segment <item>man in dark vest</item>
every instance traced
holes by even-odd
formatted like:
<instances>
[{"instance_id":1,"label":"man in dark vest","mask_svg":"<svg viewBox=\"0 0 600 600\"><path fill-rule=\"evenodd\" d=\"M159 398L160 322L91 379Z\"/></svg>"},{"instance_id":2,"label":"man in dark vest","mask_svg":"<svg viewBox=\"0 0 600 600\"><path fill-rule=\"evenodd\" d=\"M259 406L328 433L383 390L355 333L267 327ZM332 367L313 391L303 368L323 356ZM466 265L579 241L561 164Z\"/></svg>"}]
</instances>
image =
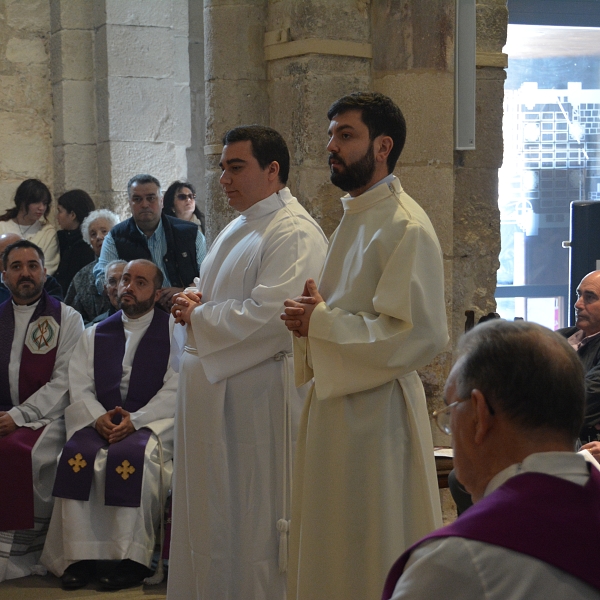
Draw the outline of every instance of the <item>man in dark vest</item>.
<instances>
[{"instance_id":1,"label":"man in dark vest","mask_svg":"<svg viewBox=\"0 0 600 600\"><path fill-rule=\"evenodd\" d=\"M582 364L563 337L535 323L494 320L478 326L465 335L459 346L459 357L452 370L445 388L446 408L433 414L442 430L452 436L456 474L476 503L452 524L429 535L409 549L391 569L382 598L437 598L468 600L487 598L498 600L592 599L600 596L600 551L596 540L600 524L600 472L573 449L583 421L585 394Z\"/></svg>"},{"instance_id":2,"label":"man in dark vest","mask_svg":"<svg viewBox=\"0 0 600 600\"><path fill-rule=\"evenodd\" d=\"M82 317L76 311L48 295L44 288L46 274L43 251L30 241L19 240L5 248L2 256L3 280L12 297L0 304L0 485L0 581L38 572L38 562L52 510L53 499L51 494L56 468L56 460L65 439L63 413L69 402L68 385L68 366L71 355L83 329Z\"/></svg>"},{"instance_id":3,"label":"man in dark vest","mask_svg":"<svg viewBox=\"0 0 600 600\"><path fill-rule=\"evenodd\" d=\"M173 423L178 376L170 366L171 330L168 314L155 307L162 285L162 272L152 263L143 259L132 261L125 267L119 286L120 311L85 331L75 351L69 370L69 379L72 402L65 412L67 440L60 459L53 494L57 497L41 562L62 580L63 589L74 589L87 585L94 576L96 560L119 560L113 570L99 579L101 588L112 590L139 585L153 572L149 569L155 544L155 538L172 472Z\"/></svg>"},{"instance_id":4,"label":"man in dark vest","mask_svg":"<svg viewBox=\"0 0 600 600\"><path fill-rule=\"evenodd\" d=\"M206 253L205 239L199 228L193 223L162 214L163 202L162 193L159 181L153 176L146 174L138 174L128 182L127 188L132 217L113 227L104 240L99 259L93 270L99 294L103 293L104 271L108 262L117 259L129 261L142 258L154 262L162 272L164 277L164 288L160 291L159 304L169 309L172 296L192 284Z\"/></svg>"}]
</instances>

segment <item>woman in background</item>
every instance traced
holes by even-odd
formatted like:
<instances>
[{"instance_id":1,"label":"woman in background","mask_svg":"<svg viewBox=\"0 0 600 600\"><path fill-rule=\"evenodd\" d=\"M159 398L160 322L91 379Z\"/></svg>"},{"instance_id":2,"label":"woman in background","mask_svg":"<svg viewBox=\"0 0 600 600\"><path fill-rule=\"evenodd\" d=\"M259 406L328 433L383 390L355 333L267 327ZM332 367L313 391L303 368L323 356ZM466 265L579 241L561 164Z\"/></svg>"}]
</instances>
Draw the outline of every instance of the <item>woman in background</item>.
<instances>
[{"instance_id":1,"label":"woman in background","mask_svg":"<svg viewBox=\"0 0 600 600\"><path fill-rule=\"evenodd\" d=\"M37 179L27 179L18 186L13 200L15 205L0 216L0 234L9 233L14 233L32 242L41 248L45 257L45 267L49 275L53 275L56 271L59 263L59 248L56 229L48 220L52 198L50 191L44 183Z\"/></svg>"},{"instance_id":2,"label":"woman in background","mask_svg":"<svg viewBox=\"0 0 600 600\"><path fill-rule=\"evenodd\" d=\"M65 303L73 307L82 315L84 323L88 323L100 314L108 310L110 304L108 299L105 295L98 292L93 274L93 269L98 260L105 236L120 220L116 214L106 209L100 209L92 212L85 218L81 225L81 230L83 238L91 247L95 255L95 259L79 271L73 278L65 297Z\"/></svg>"},{"instance_id":3,"label":"woman in background","mask_svg":"<svg viewBox=\"0 0 600 600\"><path fill-rule=\"evenodd\" d=\"M81 230L81 224L84 220L95 208L94 202L86 191L79 189L75 189L62 194L57 201L57 222L61 230L57 232L60 254L60 262L55 277L59 282L65 294L70 284L77 272L95 259L95 253L91 246L84 241Z\"/></svg>"},{"instance_id":4,"label":"woman in background","mask_svg":"<svg viewBox=\"0 0 600 600\"><path fill-rule=\"evenodd\" d=\"M163 199L163 213L184 220L196 223L200 228L203 234L205 234L205 217L195 203L196 195L194 186L190 183L185 181L175 181L169 187L165 193Z\"/></svg>"}]
</instances>

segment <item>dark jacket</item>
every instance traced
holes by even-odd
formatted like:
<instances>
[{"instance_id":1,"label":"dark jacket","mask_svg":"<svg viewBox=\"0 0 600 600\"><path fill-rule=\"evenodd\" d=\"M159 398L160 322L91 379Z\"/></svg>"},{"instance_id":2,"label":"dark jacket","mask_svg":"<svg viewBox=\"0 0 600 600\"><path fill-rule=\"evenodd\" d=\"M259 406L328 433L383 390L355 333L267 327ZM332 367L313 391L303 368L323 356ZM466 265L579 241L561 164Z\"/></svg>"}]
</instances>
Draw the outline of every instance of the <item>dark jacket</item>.
<instances>
[{"instance_id":1,"label":"dark jacket","mask_svg":"<svg viewBox=\"0 0 600 600\"><path fill-rule=\"evenodd\" d=\"M580 436L582 443L586 443L589 441L595 441L600 439L600 430L595 429L594 425L600 423L600 336L597 336L578 350L577 353L584 367L585 375L586 405L584 423ZM576 326L557 330L557 332L567 338L574 334L577 330Z\"/></svg>"},{"instance_id":2,"label":"dark jacket","mask_svg":"<svg viewBox=\"0 0 600 600\"><path fill-rule=\"evenodd\" d=\"M95 253L89 244L83 240L82 234L80 229L74 230L59 230L57 234L60 252L60 260L57 271L54 275L61 287L65 294L71 282L76 273L82 268L95 260Z\"/></svg>"},{"instance_id":3,"label":"dark jacket","mask_svg":"<svg viewBox=\"0 0 600 600\"><path fill-rule=\"evenodd\" d=\"M167 254L163 257L164 266L172 287L188 287L199 274L197 261L196 244L196 238L198 234L198 228L195 224L163 214L161 218L167 245ZM116 225L111 231L111 235L115 243L119 258L128 261L139 259L153 260L147 242L146 236L139 231L132 216L127 220Z\"/></svg>"}]
</instances>

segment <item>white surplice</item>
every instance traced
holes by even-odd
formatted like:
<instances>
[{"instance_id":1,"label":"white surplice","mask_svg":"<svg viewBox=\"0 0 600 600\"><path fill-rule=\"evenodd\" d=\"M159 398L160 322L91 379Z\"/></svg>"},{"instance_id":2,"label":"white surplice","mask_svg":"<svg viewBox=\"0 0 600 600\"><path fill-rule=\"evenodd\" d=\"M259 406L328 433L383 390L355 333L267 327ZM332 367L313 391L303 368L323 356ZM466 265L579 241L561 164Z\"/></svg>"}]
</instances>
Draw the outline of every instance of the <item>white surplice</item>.
<instances>
[{"instance_id":1,"label":"white surplice","mask_svg":"<svg viewBox=\"0 0 600 600\"><path fill-rule=\"evenodd\" d=\"M281 353L292 353L291 337L280 318L284 300L301 294L306 278L319 276L328 243L319 227L286 188L250 207L226 227L216 239L202 265L198 284L204 303L193 312L188 333L188 345L182 361L177 411L173 517L168 599L284 600L286 576L279 573L277 519L290 518L283 506L284 389L286 378L295 426L304 401L293 385L290 360ZM289 490L286 500L289 511Z\"/></svg>"},{"instance_id":2,"label":"white surplice","mask_svg":"<svg viewBox=\"0 0 600 600\"><path fill-rule=\"evenodd\" d=\"M395 589L392 600L405 600L419 598L442 598L449 600L545 600L551 599L570 600L599 600L600 592L581 580L536 558L498 546L458 537L432 539L414 550ZM530 454L522 463L513 465L496 475L487 486L484 496L491 494L514 475L526 473L542 473L558 477L582 486L588 482L589 474L585 461L575 453L555 452Z\"/></svg>"},{"instance_id":3,"label":"white surplice","mask_svg":"<svg viewBox=\"0 0 600 600\"><path fill-rule=\"evenodd\" d=\"M294 480L288 597L293 599L372 600L380 598L387 572L402 550L442 524L431 431L423 386L415 369L425 366L444 348L448 341L445 306L442 253L434 230L425 212L402 190L398 179L392 176L357 198L343 197L344 216L333 235L318 289L324 300L312 313L308 337L295 341L296 385L308 382L314 373L314 383L300 422Z\"/></svg>"},{"instance_id":4,"label":"white surplice","mask_svg":"<svg viewBox=\"0 0 600 600\"><path fill-rule=\"evenodd\" d=\"M163 475L163 493L168 492L172 473L173 429L178 374L169 365L163 379L163 386L155 396L140 410L131 413L131 420L136 430L146 426L153 431L146 446L140 507L105 506L104 501L107 448L101 449L96 456L93 481L89 501L56 498L49 530L41 561L55 575L60 576L71 563L84 559L113 560L131 559L146 566L150 565L162 508L159 501L160 465L157 436L159 436L163 447L164 470ZM68 440L77 431L93 423L107 411L96 398L94 379L94 340L97 324L85 330L75 351L69 369L70 390L72 402L65 412ZM138 345L151 323L154 311L132 320L122 313L126 341L120 390L122 400L127 396L133 361Z\"/></svg>"},{"instance_id":5,"label":"white surplice","mask_svg":"<svg viewBox=\"0 0 600 600\"><path fill-rule=\"evenodd\" d=\"M0 531L0 581L29 575L35 572L47 531L53 504L52 490L56 471L57 458L65 441L65 428L62 416L69 401L68 386L68 366L71 355L83 330L83 322L78 312L61 302L61 321L56 359L50 381L26 400L23 404L19 404L18 382L22 350L28 325L37 305L28 306L14 305L15 328L9 366L9 383L13 407L9 412L17 426L35 429L46 426L32 450L34 506L35 525L32 530Z\"/></svg>"}]
</instances>

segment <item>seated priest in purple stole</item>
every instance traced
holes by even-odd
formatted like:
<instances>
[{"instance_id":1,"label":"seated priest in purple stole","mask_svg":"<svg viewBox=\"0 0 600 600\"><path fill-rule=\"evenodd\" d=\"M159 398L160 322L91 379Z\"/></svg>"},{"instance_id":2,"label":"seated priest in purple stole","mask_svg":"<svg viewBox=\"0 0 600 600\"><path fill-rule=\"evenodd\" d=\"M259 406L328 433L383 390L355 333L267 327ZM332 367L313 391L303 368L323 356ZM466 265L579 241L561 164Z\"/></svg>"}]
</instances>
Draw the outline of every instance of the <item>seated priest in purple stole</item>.
<instances>
[{"instance_id":1,"label":"seated priest in purple stole","mask_svg":"<svg viewBox=\"0 0 600 600\"><path fill-rule=\"evenodd\" d=\"M178 375L171 366L171 345L172 321L167 313L156 307L163 281L162 272L148 260L133 260L126 265L118 289L120 311L98 324L86 329L77 346L69 368L71 403L65 412L67 441L60 458L54 489L55 505L41 562L53 573L61 578L63 589L75 589L87 585L94 577L97 560L120 561L98 581L101 589L114 590L139 585L152 574L150 567L165 496L170 486L172 470L173 430Z\"/></svg>"},{"instance_id":2,"label":"seated priest in purple stole","mask_svg":"<svg viewBox=\"0 0 600 600\"><path fill-rule=\"evenodd\" d=\"M583 422L585 397L583 368L577 355L562 336L534 323L493 320L478 326L463 337L459 345L459 357L450 374L445 390L446 408L433 414L441 430L451 435L456 473L475 503L453 523L428 535L405 552L391 568L382 599L509 600L580 600L600 598L600 546L597 540L600 529L600 472L573 449Z\"/></svg>"},{"instance_id":3,"label":"seated priest in purple stole","mask_svg":"<svg viewBox=\"0 0 600 600\"><path fill-rule=\"evenodd\" d=\"M57 458L65 441L64 410L69 403L68 382L68 368L70 357L83 329L82 317L73 309L48 295L44 288L46 274L43 251L30 241L20 240L7 246L2 255L2 279L12 296L0 305L0 581L43 572L43 568L38 564L52 510L53 501L52 494Z\"/></svg>"}]
</instances>

